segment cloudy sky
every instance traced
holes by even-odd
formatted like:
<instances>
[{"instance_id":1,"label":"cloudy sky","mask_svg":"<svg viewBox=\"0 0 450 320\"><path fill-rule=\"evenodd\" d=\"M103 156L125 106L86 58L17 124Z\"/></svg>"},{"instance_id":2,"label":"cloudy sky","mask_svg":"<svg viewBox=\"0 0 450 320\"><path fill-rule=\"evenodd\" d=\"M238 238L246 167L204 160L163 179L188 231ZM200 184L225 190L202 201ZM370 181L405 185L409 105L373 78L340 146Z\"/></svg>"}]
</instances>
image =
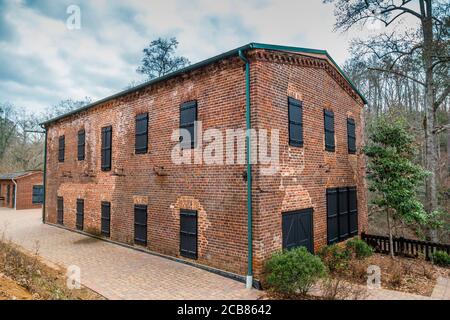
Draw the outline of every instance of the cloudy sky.
<instances>
[{"instance_id":1,"label":"cloudy sky","mask_svg":"<svg viewBox=\"0 0 450 320\"><path fill-rule=\"evenodd\" d=\"M96 100L120 91L129 85L131 81L143 79L135 71L142 57L142 49L152 40L159 37L177 37L180 43L178 53L187 57L194 63L250 42L259 42L325 49L342 65L347 56L348 42L356 33L343 35L333 32L333 6L322 4L321 0L148 0L85 0L0 0L0 102L7 102L24 107L31 111L40 111L66 98L81 99L86 96ZM81 30L68 30L66 22L69 17L66 9L73 4L78 5L81 10Z\"/></svg>"}]
</instances>

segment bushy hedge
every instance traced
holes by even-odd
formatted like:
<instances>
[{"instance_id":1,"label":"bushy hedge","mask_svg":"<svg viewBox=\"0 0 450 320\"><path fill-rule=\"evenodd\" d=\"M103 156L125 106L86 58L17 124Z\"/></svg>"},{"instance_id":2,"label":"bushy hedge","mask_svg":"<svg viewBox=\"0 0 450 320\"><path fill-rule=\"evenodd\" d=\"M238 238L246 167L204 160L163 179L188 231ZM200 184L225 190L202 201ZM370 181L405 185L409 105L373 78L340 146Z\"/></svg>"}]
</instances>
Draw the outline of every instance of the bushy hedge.
<instances>
[{"instance_id":1,"label":"bushy hedge","mask_svg":"<svg viewBox=\"0 0 450 320\"><path fill-rule=\"evenodd\" d=\"M355 258L360 259L364 259L369 257L373 255L373 250L366 242L362 240L357 238L354 238L346 242L346 248Z\"/></svg>"},{"instance_id":2,"label":"bushy hedge","mask_svg":"<svg viewBox=\"0 0 450 320\"><path fill-rule=\"evenodd\" d=\"M350 259L350 251L336 244L324 247L319 251L318 255L322 259L323 263L327 266L329 271L333 273L339 271L346 268Z\"/></svg>"},{"instance_id":3,"label":"bushy hedge","mask_svg":"<svg viewBox=\"0 0 450 320\"><path fill-rule=\"evenodd\" d=\"M447 252L443 251L436 251L433 255L433 263L440 266L446 267L450 267L450 256Z\"/></svg>"},{"instance_id":4,"label":"bushy hedge","mask_svg":"<svg viewBox=\"0 0 450 320\"><path fill-rule=\"evenodd\" d=\"M287 251L276 253L266 262L266 283L271 289L277 292L287 294L293 294L295 293L306 294L315 282L327 275L326 268L319 257L315 256L308 252L306 248L301 247Z\"/></svg>"}]
</instances>

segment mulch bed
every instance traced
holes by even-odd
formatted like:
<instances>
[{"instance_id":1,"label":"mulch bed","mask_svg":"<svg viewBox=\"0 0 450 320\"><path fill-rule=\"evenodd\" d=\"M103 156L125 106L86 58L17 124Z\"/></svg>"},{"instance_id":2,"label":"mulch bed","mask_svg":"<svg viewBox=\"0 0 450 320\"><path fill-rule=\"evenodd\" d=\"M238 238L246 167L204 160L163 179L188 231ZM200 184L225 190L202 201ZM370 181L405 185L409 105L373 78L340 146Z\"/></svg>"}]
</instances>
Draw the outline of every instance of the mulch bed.
<instances>
[{"instance_id":1,"label":"mulch bed","mask_svg":"<svg viewBox=\"0 0 450 320\"><path fill-rule=\"evenodd\" d=\"M381 281L382 287L386 289L399 291L414 294L426 296L431 296L436 283L437 278L441 276L446 277L450 277L450 269L436 266L422 259L416 259L400 257L391 258L390 256L378 254L375 254L363 261L351 260L349 268L335 275L341 277L347 280L362 284L367 283L367 267L371 265L379 266L381 270Z\"/></svg>"}]
</instances>

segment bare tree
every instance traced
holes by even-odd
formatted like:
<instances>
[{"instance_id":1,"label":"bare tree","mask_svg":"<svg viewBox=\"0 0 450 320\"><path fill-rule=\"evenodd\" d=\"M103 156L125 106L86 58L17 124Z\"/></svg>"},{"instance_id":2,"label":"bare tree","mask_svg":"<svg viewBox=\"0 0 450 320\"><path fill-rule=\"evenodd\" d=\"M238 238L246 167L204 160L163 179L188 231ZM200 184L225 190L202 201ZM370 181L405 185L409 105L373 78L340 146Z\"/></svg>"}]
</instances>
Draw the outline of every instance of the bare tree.
<instances>
[{"instance_id":1,"label":"bare tree","mask_svg":"<svg viewBox=\"0 0 450 320\"><path fill-rule=\"evenodd\" d=\"M14 139L16 130L15 118L17 114L12 104L4 103L0 105L0 161L4 157L6 150L11 141Z\"/></svg>"},{"instance_id":2,"label":"bare tree","mask_svg":"<svg viewBox=\"0 0 450 320\"><path fill-rule=\"evenodd\" d=\"M150 45L143 50L144 55L141 66L138 67L137 72L147 75L149 79L160 77L180 69L190 64L189 60L184 57L174 55L179 43L175 38L166 39L159 38L151 42Z\"/></svg>"},{"instance_id":3,"label":"bare tree","mask_svg":"<svg viewBox=\"0 0 450 320\"><path fill-rule=\"evenodd\" d=\"M437 134L449 126L439 126L436 121L436 114L438 110L448 97L450 90L448 73L450 60L448 43L449 39L449 23L450 3L446 1L419 0L417 8L413 0L324 0L325 3L335 3L336 29L346 31L356 25L363 25L369 21L375 19L382 22L386 28L400 22L402 17L409 16L418 20L420 26L416 29L410 29L402 32L396 31L383 33L364 41L359 41L360 47L365 47L366 51L374 54L384 67L374 67L373 70L409 79L419 86L424 87L424 119L423 124L425 135L425 160L426 168L430 173L426 179L426 209L430 214L438 209L438 196L437 183L438 161ZM420 68L420 77L415 78L404 73L402 69L397 67L400 63L404 65L408 63L415 64ZM433 239L437 238L432 234Z\"/></svg>"}]
</instances>

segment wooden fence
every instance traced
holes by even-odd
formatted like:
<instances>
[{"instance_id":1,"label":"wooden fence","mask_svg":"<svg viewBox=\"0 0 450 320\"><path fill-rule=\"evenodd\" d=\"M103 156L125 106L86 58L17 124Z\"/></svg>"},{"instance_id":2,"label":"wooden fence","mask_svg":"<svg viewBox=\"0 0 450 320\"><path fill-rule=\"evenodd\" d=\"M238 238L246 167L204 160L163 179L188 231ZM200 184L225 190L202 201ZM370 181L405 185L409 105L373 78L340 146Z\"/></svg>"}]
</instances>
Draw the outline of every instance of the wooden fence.
<instances>
[{"instance_id":1,"label":"wooden fence","mask_svg":"<svg viewBox=\"0 0 450 320\"><path fill-rule=\"evenodd\" d=\"M442 244L424 241L413 240L409 239L401 238L395 238L394 236L393 240L394 254L400 256L413 257L417 258L417 257L421 256L429 260L431 259L433 253L437 251L442 251L446 252L450 254L450 244ZM370 235L363 233L361 236L361 238L379 253L388 254L390 253L390 248L389 237L384 236Z\"/></svg>"}]
</instances>

